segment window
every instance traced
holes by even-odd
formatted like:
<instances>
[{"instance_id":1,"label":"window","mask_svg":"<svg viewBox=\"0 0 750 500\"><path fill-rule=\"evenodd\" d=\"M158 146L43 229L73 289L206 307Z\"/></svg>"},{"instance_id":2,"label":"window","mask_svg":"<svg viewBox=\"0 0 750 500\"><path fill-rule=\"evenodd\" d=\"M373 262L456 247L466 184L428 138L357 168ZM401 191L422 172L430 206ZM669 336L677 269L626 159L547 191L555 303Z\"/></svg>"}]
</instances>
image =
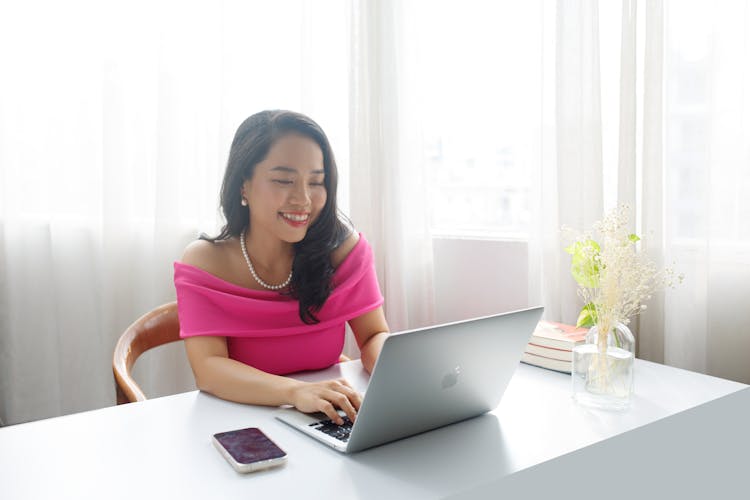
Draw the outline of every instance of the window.
<instances>
[{"instance_id":1,"label":"window","mask_svg":"<svg viewBox=\"0 0 750 500\"><path fill-rule=\"evenodd\" d=\"M531 169L535 168L540 130L541 82L541 4L536 2L424 2L415 3L413 15L407 15L408 28L416 35L418 67L414 74L422 120L425 162L428 174L431 203L431 225L434 234L492 237L524 237L530 218ZM431 12L429 16L419 15L419 10Z\"/></svg>"},{"instance_id":2,"label":"window","mask_svg":"<svg viewBox=\"0 0 750 500\"><path fill-rule=\"evenodd\" d=\"M667 224L672 230L672 239L686 243L698 238L712 237L716 243L746 245L750 240L750 199L745 195L750 189L750 171L747 167L747 60L747 38L745 26L748 11L745 2L725 2L718 4L699 2L673 2L667 4L665 52L665 164L667 168Z\"/></svg>"}]
</instances>

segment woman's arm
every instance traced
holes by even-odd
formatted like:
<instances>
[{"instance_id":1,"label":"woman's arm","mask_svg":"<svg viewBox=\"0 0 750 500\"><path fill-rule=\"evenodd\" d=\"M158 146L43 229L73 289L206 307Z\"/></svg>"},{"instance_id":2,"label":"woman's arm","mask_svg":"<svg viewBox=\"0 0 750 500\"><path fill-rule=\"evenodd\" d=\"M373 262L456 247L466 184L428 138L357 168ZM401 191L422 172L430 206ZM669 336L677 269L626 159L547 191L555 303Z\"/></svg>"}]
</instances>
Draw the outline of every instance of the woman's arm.
<instances>
[{"instance_id":1,"label":"woman's arm","mask_svg":"<svg viewBox=\"0 0 750 500\"><path fill-rule=\"evenodd\" d=\"M339 425L343 424L343 420L337 413L336 408L342 409L353 422L356 418L356 413L361 403L361 396L343 379L312 383L299 381L289 378L270 374L229 358L225 337L193 337L185 339L187 355L199 389L224 399L237 402L270 406L291 405L304 412L321 411Z\"/></svg>"},{"instance_id":2,"label":"woman's arm","mask_svg":"<svg viewBox=\"0 0 750 500\"><path fill-rule=\"evenodd\" d=\"M379 356L388 333L388 326L383 311L382 306L378 308L362 315L349 321L351 327L354 334L361 353L361 362L366 370L371 373Z\"/></svg>"},{"instance_id":3,"label":"woman's arm","mask_svg":"<svg viewBox=\"0 0 750 500\"><path fill-rule=\"evenodd\" d=\"M371 374L389 331L382 307L378 308L349 321L351 327L361 353L361 361L367 372ZM356 231L352 231L349 236L332 254L332 263L334 267L338 266L354 248L359 240L359 235Z\"/></svg>"}]
</instances>

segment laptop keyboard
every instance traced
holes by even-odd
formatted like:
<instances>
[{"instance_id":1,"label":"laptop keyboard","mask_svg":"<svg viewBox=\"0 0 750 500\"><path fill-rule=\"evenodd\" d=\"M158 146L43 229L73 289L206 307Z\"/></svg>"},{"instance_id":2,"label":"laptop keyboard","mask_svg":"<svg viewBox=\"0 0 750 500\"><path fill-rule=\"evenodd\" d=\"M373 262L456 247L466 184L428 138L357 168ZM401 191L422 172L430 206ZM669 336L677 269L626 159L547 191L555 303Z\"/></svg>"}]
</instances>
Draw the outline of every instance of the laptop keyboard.
<instances>
[{"instance_id":1,"label":"laptop keyboard","mask_svg":"<svg viewBox=\"0 0 750 500\"><path fill-rule=\"evenodd\" d=\"M342 425L338 425L329 419L323 420L309 424L309 426L334 438L345 443L348 442L353 424L348 417L343 417L344 422Z\"/></svg>"}]
</instances>

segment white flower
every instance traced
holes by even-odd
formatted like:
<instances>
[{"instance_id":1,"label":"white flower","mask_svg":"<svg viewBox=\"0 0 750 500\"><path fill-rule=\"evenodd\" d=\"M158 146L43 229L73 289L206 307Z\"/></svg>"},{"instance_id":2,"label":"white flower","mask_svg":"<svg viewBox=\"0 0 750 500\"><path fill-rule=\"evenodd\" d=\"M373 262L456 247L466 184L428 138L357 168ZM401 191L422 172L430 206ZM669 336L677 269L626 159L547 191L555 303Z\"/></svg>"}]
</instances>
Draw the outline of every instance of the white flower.
<instances>
[{"instance_id":1,"label":"white flower","mask_svg":"<svg viewBox=\"0 0 750 500\"><path fill-rule=\"evenodd\" d=\"M651 299L653 293L666 287L673 287L675 282L675 273L670 267L660 272L639 248L640 238L628 232L628 205L623 205L608 213L602 220L593 225L595 236L585 233L576 233L569 228L563 228L563 233L567 240L574 242L565 249L573 255L571 270L580 287L578 294L585 302L584 311L588 308L594 308L595 314L588 319L597 323L606 331L617 322L628 323L630 317L635 316L648 308L643 302ZM682 282L683 274L676 276L678 283Z\"/></svg>"}]
</instances>

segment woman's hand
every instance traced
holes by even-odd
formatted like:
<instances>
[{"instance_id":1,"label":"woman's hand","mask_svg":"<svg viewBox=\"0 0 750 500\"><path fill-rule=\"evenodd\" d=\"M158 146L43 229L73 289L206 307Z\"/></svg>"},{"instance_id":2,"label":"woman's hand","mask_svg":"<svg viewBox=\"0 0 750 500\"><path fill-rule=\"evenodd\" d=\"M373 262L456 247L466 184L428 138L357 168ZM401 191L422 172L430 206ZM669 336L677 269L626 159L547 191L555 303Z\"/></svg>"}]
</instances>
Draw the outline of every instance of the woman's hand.
<instances>
[{"instance_id":1,"label":"woman's hand","mask_svg":"<svg viewBox=\"0 0 750 500\"><path fill-rule=\"evenodd\" d=\"M343 410L353 423L356 418L356 414L360 407L362 398L344 378L340 379L309 383L304 381L294 388L291 393L292 404L299 410L306 413L322 412L338 425L342 425L345 420L337 413L337 408Z\"/></svg>"}]
</instances>

